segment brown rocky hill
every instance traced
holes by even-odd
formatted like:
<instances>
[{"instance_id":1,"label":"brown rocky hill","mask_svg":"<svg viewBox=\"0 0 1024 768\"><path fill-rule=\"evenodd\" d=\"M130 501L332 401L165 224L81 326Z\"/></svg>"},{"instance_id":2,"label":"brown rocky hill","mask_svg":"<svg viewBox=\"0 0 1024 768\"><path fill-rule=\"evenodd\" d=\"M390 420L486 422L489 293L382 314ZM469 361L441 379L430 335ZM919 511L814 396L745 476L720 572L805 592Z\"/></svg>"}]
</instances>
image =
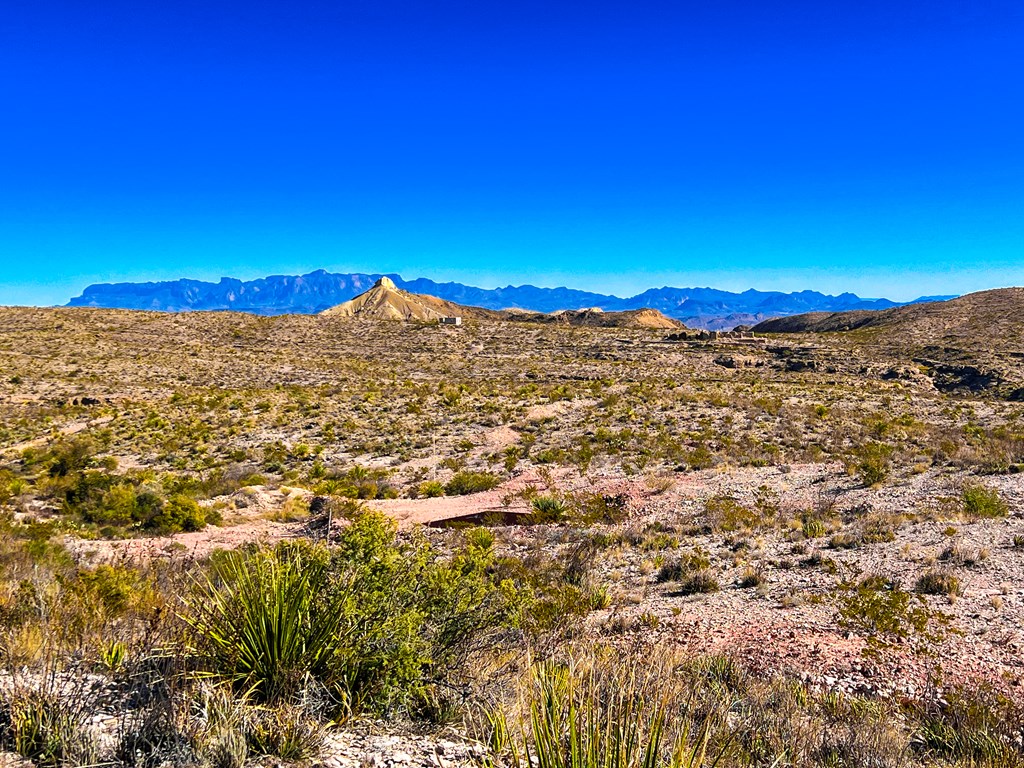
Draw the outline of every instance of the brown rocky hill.
<instances>
[{"instance_id":1,"label":"brown rocky hill","mask_svg":"<svg viewBox=\"0 0 1024 768\"><path fill-rule=\"evenodd\" d=\"M940 388L998 392L1013 399L1024 399L1024 288L1006 288L973 293L953 300L904 306L885 310L830 313L813 313L769 320L754 326L754 332L768 334L824 334L831 343L850 344L882 354L907 358L928 371Z\"/></svg>"},{"instance_id":2,"label":"brown rocky hill","mask_svg":"<svg viewBox=\"0 0 1024 768\"><path fill-rule=\"evenodd\" d=\"M324 311L321 315L327 317L429 322L439 320L444 317L457 317L481 319L499 317L499 313L479 308L463 306L428 295L411 293L397 288L394 282L388 277L381 277L369 290L348 301Z\"/></svg>"},{"instance_id":3,"label":"brown rocky hill","mask_svg":"<svg viewBox=\"0 0 1024 768\"><path fill-rule=\"evenodd\" d=\"M606 312L598 308L591 308L541 313L514 309L497 311L457 304L430 295L413 293L400 289L387 277L381 277L369 290L350 300L320 313L324 317L429 322L452 316L465 318L609 328L667 330L686 329L683 324L666 316L656 309L644 309Z\"/></svg>"},{"instance_id":4,"label":"brown rocky hill","mask_svg":"<svg viewBox=\"0 0 1024 768\"><path fill-rule=\"evenodd\" d=\"M596 307L576 310L563 310L552 313L538 313L518 311L509 311L504 313L506 318L514 321L572 325L576 326L666 330L680 330L686 327L683 323L672 319L655 309L644 309L606 312Z\"/></svg>"}]
</instances>

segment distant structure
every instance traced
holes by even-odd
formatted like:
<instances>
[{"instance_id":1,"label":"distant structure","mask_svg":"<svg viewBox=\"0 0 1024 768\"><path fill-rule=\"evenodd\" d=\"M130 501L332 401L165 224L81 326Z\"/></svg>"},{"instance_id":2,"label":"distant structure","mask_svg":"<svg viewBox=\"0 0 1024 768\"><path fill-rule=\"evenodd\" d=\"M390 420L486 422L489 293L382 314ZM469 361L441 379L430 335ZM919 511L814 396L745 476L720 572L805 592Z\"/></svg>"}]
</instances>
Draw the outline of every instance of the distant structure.
<instances>
[{"instance_id":1,"label":"distant structure","mask_svg":"<svg viewBox=\"0 0 1024 768\"><path fill-rule=\"evenodd\" d=\"M440 324L446 325L461 326L462 324L462 316L446 316L439 319Z\"/></svg>"}]
</instances>

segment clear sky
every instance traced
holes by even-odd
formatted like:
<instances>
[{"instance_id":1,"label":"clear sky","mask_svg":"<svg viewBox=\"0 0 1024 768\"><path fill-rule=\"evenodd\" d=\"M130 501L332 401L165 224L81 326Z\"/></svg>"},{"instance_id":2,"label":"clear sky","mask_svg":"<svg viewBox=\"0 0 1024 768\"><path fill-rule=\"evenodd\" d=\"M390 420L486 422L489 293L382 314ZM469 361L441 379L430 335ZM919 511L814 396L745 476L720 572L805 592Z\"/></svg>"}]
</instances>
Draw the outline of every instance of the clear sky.
<instances>
[{"instance_id":1,"label":"clear sky","mask_svg":"<svg viewBox=\"0 0 1024 768\"><path fill-rule=\"evenodd\" d=\"M1024 3L1017 0L589 2L394 2L387 0L316 2L141 2L10 0L0 20L0 304L62 304L91 282L339 271L391 272L490 286L512 283L563 284L625 295L659 285L839 291L899 299L1024 283Z\"/></svg>"}]
</instances>

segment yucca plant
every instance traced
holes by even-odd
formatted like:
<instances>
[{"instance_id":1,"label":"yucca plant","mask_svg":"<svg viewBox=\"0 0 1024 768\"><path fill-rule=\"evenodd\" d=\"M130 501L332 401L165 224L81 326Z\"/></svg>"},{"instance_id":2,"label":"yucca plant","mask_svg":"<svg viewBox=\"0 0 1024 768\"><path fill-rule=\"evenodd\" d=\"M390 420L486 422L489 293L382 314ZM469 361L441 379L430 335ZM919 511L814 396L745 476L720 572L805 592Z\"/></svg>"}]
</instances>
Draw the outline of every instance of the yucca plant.
<instances>
[{"instance_id":1,"label":"yucca plant","mask_svg":"<svg viewBox=\"0 0 1024 768\"><path fill-rule=\"evenodd\" d=\"M285 549L262 550L247 554L232 553L217 561L209 575L196 585L184 618L203 640L202 651L208 658L209 667L262 700L273 700L290 694L306 675L321 679L327 676L337 640L338 616L332 604L324 599L323 581L327 570L327 561L313 548L290 547Z\"/></svg>"},{"instance_id":2,"label":"yucca plant","mask_svg":"<svg viewBox=\"0 0 1024 768\"><path fill-rule=\"evenodd\" d=\"M464 663L469 652L487 631L515 615L516 590L508 585L495 583L489 572L490 550L472 546L448 560L439 560L423 540L398 541L396 524L376 512L355 516L332 547L296 542L216 556L207 575L198 577L182 616L196 633L196 653L208 675L229 679L237 691L248 693L258 704L286 701L314 684L327 693L337 716L368 709L384 711L404 707L428 682L438 682L450 669Z\"/></svg>"},{"instance_id":3,"label":"yucca plant","mask_svg":"<svg viewBox=\"0 0 1024 768\"><path fill-rule=\"evenodd\" d=\"M531 502L532 510L530 517L530 522L539 523L555 523L560 521L565 517L566 509L564 502L557 498L552 496L537 496Z\"/></svg>"}]
</instances>

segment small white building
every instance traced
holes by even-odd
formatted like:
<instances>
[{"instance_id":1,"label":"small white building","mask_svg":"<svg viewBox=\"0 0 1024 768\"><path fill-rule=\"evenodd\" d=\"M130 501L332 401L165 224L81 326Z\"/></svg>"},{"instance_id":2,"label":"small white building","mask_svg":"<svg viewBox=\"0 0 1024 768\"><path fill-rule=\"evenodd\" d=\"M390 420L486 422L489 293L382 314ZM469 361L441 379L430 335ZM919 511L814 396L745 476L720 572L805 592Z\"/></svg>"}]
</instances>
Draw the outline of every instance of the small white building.
<instances>
[{"instance_id":1,"label":"small white building","mask_svg":"<svg viewBox=\"0 0 1024 768\"><path fill-rule=\"evenodd\" d=\"M448 316L440 318L440 324L447 325L462 326L462 316Z\"/></svg>"}]
</instances>

